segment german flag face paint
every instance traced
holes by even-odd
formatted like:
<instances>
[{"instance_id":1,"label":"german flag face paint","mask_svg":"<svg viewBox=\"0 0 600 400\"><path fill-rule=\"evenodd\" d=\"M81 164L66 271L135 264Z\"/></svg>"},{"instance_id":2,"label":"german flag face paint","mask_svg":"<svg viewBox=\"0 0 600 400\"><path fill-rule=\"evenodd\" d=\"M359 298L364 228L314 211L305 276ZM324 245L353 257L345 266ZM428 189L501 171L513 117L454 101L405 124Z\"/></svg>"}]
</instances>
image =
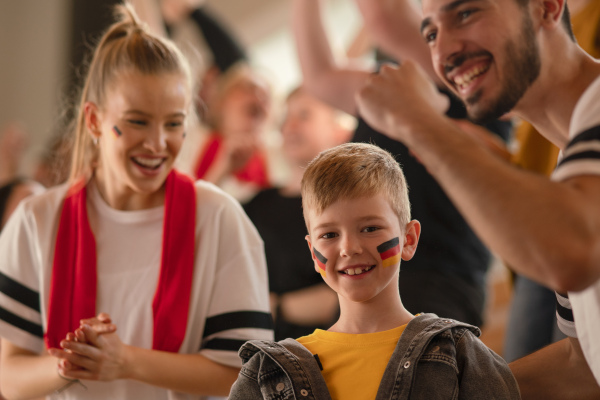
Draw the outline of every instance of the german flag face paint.
<instances>
[{"instance_id":1,"label":"german flag face paint","mask_svg":"<svg viewBox=\"0 0 600 400\"><path fill-rule=\"evenodd\" d=\"M377 247L377 250L380 254L382 261L382 265L384 268L395 265L400 262L400 241L398 237L396 237L383 243Z\"/></svg>"},{"instance_id":2,"label":"german flag face paint","mask_svg":"<svg viewBox=\"0 0 600 400\"><path fill-rule=\"evenodd\" d=\"M324 277L326 276L326 266L327 258L326 258L319 252L313 247L312 249L313 251L313 257L317 263L319 267L321 275Z\"/></svg>"},{"instance_id":3,"label":"german flag face paint","mask_svg":"<svg viewBox=\"0 0 600 400\"><path fill-rule=\"evenodd\" d=\"M118 138L122 136L122 133L116 125L114 126L113 126L112 130L116 138Z\"/></svg>"}]
</instances>

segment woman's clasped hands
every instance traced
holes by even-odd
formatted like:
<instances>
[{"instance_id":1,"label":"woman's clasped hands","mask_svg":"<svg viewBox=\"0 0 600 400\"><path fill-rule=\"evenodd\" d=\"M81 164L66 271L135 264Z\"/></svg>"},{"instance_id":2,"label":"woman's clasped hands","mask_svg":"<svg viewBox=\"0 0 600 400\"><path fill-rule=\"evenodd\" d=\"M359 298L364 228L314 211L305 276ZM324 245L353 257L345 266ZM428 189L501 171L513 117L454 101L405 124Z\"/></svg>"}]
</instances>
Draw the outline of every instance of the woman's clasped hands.
<instances>
[{"instance_id":1,"label":"woman's clasped hands","mask_svg":"<svg viewBox=\"0 0 600 400\"><path fill-rule=\"evenodd\" d=\"M83 379L87 380L108 381L127 378L129 374L127 359L127 346L120 339L116 332L117 328L112 322L110 316L105 313L100 313L97 317L81 320L79 328L67 334L65 339L60 342L61 349L55 348L49 349L49 354L58 359L58 372L61 377L70 380L76 380Z\"/></svg>"}]
</instances>

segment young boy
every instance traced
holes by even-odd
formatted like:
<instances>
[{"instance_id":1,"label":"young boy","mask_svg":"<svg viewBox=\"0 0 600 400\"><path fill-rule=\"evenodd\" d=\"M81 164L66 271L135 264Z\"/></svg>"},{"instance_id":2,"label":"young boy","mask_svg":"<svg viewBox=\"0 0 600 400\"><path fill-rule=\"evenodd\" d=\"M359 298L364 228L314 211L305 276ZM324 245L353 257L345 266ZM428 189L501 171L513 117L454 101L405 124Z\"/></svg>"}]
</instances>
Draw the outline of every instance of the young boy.
<instances>
[{"instance_id":1,"label":"young boy","mask_svg":"<svg viewBox=\"0 0 600 400\"><path fill-rule=\"evenodd\" d=\"M337 319L339 306L337 296L310 267L314 264L304 242L306 228L302 210L301 185L303 173L309 163L321 152L347 141L351 132L343 126L343 116L339 111L311 96L301 85L287 96L285 117L281 127L281 152L290 168L290 173L283 185L262 190L249 202L244 205L244 209L263 239L269 277L269 286L272 312L274 321L275 340L300 337L311 333L317 328L326 329Z\"/></svg>"},{"instance_id":2,"label":"young boy","mask_svg":"<svg viewBox=\"0 0 600 400\"><path fill-rule=\"evenodd\" d=\"M433 314L412 315L403 307L398 288L400 259L409 261L415 253L420 233L420 222L411 219L406 185L402 171L390 154L373 145L353 143L339 146L322 153L307 166L302 182L302 197L305 220L309 233L306 237L314 262L315 269L338 295L340 306L340 318L328 331L318 330L297 340L289 339L278 342L250 341L239 350L244 365L230 395L230 399L273 398L347 399L516 399L520 398L516 382L505 362L478 339L479 328L452 320L438 318Z\"/></svg>"}]
</instances>

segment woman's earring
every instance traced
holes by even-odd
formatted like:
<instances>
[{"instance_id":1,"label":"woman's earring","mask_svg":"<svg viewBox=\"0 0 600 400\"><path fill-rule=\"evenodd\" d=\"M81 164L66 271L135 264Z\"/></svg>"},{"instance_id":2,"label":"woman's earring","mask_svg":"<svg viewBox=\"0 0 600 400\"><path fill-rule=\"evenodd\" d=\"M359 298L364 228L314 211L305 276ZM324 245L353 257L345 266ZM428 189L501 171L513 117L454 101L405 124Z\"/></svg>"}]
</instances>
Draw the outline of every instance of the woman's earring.
<instances>
[{"instance_id":1,"label":"woman's earring","mask_svg":"<svg viewBox=\"0 0 600 400\"><path fill-rule=\"evenodd\" d=\"M93 144L96 146L98 145L99 139L99 138L95 136L91 139L93 140Z\"/></svg>"}]
</instances>

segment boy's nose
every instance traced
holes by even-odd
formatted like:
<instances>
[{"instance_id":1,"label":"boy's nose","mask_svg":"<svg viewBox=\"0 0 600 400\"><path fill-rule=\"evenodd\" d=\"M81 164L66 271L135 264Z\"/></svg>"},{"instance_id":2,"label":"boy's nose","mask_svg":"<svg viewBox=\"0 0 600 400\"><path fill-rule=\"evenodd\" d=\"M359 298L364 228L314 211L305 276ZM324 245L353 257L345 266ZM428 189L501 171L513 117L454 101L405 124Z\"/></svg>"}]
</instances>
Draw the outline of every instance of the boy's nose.
<instances>
[{"instance_id":1,"label":"boy's nose","mask_svg":"<svg viewBox=\"0 0 600 400\"><path fill-rule=\"evenodd\" d=\"M341 256L346 257L350 257L362 253L362 246L359 239L349 235L341 241L341 247L340 252Z\"/></svg>"}]
</instances>

